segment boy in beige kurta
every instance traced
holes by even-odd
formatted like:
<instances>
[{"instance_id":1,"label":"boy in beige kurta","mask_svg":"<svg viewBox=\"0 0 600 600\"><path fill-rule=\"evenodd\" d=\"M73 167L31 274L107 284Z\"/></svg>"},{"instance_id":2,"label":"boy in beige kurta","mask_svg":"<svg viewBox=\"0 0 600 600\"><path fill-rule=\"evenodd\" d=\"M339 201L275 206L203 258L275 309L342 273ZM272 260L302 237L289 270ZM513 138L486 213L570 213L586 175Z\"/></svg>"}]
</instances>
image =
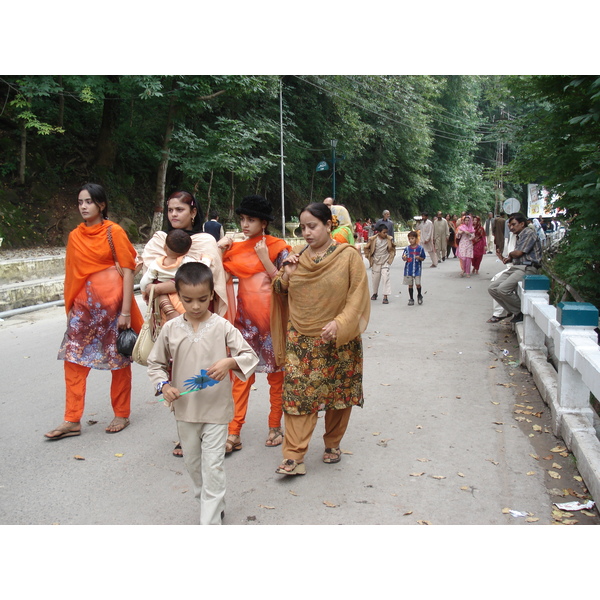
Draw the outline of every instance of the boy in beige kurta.
<instances>
[{"instance_id":1,"label":"boy in beige kurta","mask_svg":"<svg viewBox=\"0 0 600 600\"><path fill-rule=\"evenodd\" d=\"M172 399L171 408L174 411L186 466L193 481L195 495L201 506L200 524L220 524L225 505L225 475L223 465L228 424L232 420L234 412L231 381L228 371L215 376L212 369L226 359L233 359L232 372L243 381L252 374L258 363L258 357L236 328L224 318L205 310L201 319L196 314L190 315L187 305L192 304L187 295L192 295L198 286L181 284L190 271L202 271L211 282L210 297L204 296L206 307L212 298L212 276L209 268L200 263L189 263L180 267L176 277L176 285L186 312L165 324L148 358L148 374L158 394L163 393L166 401ZM187 391L194 387L188 380L203 376L209 385L195 391Z\"/></svg>"}]
</instances>

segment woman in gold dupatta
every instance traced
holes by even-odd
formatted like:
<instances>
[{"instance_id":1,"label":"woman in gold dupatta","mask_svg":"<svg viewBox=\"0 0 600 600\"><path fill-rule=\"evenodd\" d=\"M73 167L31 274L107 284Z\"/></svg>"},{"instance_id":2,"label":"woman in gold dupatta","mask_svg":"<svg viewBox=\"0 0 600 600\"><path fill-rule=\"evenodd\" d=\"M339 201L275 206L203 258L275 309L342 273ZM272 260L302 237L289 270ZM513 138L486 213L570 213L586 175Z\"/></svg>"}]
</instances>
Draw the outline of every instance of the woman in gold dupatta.
<instances>
[{"instance_id":1,"label":"woman in gold dupatta","mask_svg":"<svg viewBox=\"0 0 600 600\"><path fill-rule=\"evenodd\" d=\"M320 411L325 411L325 425L323 462L330 464L341 460L340 443L348 425L352 406L363 406L362 370L363 360L361 335L368 323L370 308L367 274L360 254L353 246L345 243L340 244L331 238L332 212L325 204L312 203L300 213L300 224L306 245L294 248L273 282L273 298L271 306L271 329L277 364L285 364L283 407L286 433L283 443L283 462L275 472L286 475L305 475L304 457Z\"/></svg>"}]
</instances>

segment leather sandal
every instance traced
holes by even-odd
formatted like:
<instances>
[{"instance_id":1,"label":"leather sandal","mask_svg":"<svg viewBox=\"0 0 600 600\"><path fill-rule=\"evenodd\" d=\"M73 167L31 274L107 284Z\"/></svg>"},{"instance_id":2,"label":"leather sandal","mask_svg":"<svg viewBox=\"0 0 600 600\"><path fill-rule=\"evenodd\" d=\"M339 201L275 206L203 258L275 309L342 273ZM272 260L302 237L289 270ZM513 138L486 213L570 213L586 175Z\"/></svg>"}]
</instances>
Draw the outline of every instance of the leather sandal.
<instances>
[{"instance_id":1,"label":"leather sandal","mask_svg":"<svg viewBox=\"0 0 600 600\"><path fill-rule=\"evenodd\" d=\"M326 448L324 452L323 459L323 463L331 464L340 462L341 458L341 451L339 447L337 448ZM326 455L335 455L334 459L329 456Z\"/></svg>"},{"instance_id":2,"label":"leather sandal","mask_svg":"<svg viewBox=\"0 0 600 600\"><path fill-rule=\"evenodd\" d=\"M242 449L242 443L239 435L230 434L227 438L225 448L225 455L230 454L234 451L238 451Z\"/></svg>"},{"instance_id":3,"label":"leather sandal","mask_svg":"<svg viewBox=\"0 0 600 600\"><path fill-rule=\"evenodd\" d=\"M52 441L61 439L66 437L77 436L81 435L81 427L80 422L72 422L64 421L63 423L44 435L48 440ZM74 429L74 426L79 427L79 429ZM56 435L50 435L52 434L58 434Z\"/></svg>"},{"instance_id":4,"label":"leather sandal","mask_svg":"<svg viewBox=\"0 0 600 600\"><path fill-rule=\"evenodd\" d=\"M275 428L270 428L267 440L265 442L265 446L270 447L274 447L282 444L284 435L280 426Z\"/></svg>"},{"instance_id":5,"label":"leather sandal","mask_svg":"<svg viewBox=\"0 0 600 600\"><path fill-rule=\"evenodd\" d=\"M292 459L285 459L275 472L279 474L294 476L299 475L306 475L306 468L304 462L299 463Z\"/></svg>"}]
</instances>

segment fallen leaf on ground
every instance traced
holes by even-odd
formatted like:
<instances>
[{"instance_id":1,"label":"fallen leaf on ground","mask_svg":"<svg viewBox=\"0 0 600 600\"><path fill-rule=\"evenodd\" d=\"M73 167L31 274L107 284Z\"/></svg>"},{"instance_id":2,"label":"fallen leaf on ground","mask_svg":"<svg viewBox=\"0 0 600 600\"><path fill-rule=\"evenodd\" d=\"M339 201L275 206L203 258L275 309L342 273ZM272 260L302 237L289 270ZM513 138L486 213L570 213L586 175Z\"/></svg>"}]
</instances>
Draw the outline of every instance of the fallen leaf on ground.
<instances>
[{"instance_id":1,"label":"fallen leaf on ground","mask_svg":"<svg viewBox=\"0 0 600 600\"><path fill-rule=\"evenodd\" d=\"M431 522L424 520L418 520L417 523L421 525L431 525Z\"/></svg>"},{"instance_id":2,"label":"fallen leaf on ground","mask_svg":"<svg viewBox=\"0 0 600 600\"><path fill-rule=\"evenodd\" d=\"M380 383L380 385L385 386L389 386L392 384L386 383Z\"/></svg>"},{"instance_id":3,"label":"fallen leaf on ground","mask_svg":"<svg viewBox=\"0 0 600 600\"><path fill-rule=\"evenodd\" d=\"M463 473L459 472L456 474L461 477L465 477L465 475Z\"/></svg>"},{"instance_id":4,"label":"fallen leaf on ground","mask_svg":"<svg viewBox=\"0 0 600 600\"><path fill-rule=\"evenodd\" d=\"M539 456L538 455L530 454L530 456L536 460L539 460Z\"/></svg>"},{"instance_id":5,"label":"fallen leaf on ground","mask_svg":"<svg viewBox=\"0 0 600 600\"><path fill-rule=\"evenodd\" d=\"M409 475L412 477L419 477L423 475L424 473L425 472L422 472L418 473L410 473Z\"/></svg>"},{"instance_id":6,"label":"fallen leaf on ground","mask_svg":"<svg viewBox=\"0 0 600 600\"><path fill-rule=\"evenodd\" d=\"M495 405L499 405L501 403L492 401L491 403Z\"/></svg>"},{"instance_id":7,"label":"fallen leaf on ground","mask_svg":"<svg viewBox=\"0 0 600 600\"><path fill-rule=\"evenodd\" d=\"M584 481L583 480L581 476L576 476L572 477L577 481L580 482Z\"/></svg>"},{"instance_id":8,"label":"fallen leaf on ground","mask_svg":"<svg viewBox=\"0 0 600 600\"><path fill-rule=\"evenodd\" d=\"M98 421L94 420L88 420L87 422L88 426L89 424L90 426L98 423Z\"/></svg>"},{"instance_id":9,"label":"fallen leaf on ground","mask_svg":"<svg viewBox=\"0 0 600 600\"><path fill-rule=\"evenodd\" d=\"M542 431L542 427L538 425L533 425L532 428L535 431Z\"/></svg>"},{"instance_id":10,"label":"fallen leaf on ground","mask_svg":"<svg viewBox=\"0 0 600 600\"><path fill-rule=\"evenodd\" d=\"M289 493L294 496L298 496L298 494L291 490L289 490Z\"/></svg>"},{"instance_id":11,"label":"fallen leaf on ground","mask_svg":"<svg viewBox=\"0 0 600 600\"><path fill-rule=\"evenodd\" d=\"M486 461L490 462L495 465L496 465L500 464L496 461L491 459L486 459Z\"/></svg>"},{"instance_id":12,"label":"fallen leaf on ground","mask_svg":"<svg viewBox=\"0 0 600 600\"><path fill-rule=\"evenodd\" d=\"M552 467L560 470L561 468L562 470L562 466L556 463L554 463L553 462Z\"/></svg>"},{"instance_id":13,"label":"fallen leaf on ground","mask_svg":"<svg viewBox=\"0 0 600 600\"><path fill-rule=\"evenodd\" d=\"M528 474L526 475L531 476L536 474L536 472L535 471L531 471L526 473Z\"/></svg>"},{"instance_id":14,"label":"fallen leaf on ground","mask_svg":"<svg viewBox=\"0 0 600 600\"><path fill-rule=\"evenodd\" d=\"M272 510L270 509L275 509L275 507L274 506L270 506L259 504L258 506L262 508L268 509Z\"/></svg>"},{"instance_id":15,"label":"fallen leaf on ground","mask_svg":"<svg viewBox=\"0 0 600 600\"><path fill-rule=\"evenodd\" d=\"M381 432L372 432L372 435L375 436L380 435Z\"/></svg>"},{"instance_id":16,"label":"fallen leaf on ground","mask_svg":"<svg viewBox=\"0 0 600 600\"><path fill-rule=\"evenodd\" d=\"M509 508L503 508L502 511L503 514L509 514L511 509Z\"/></svg>"},{"instance_id":17,"label":"fallen leaf on ground","mask_svg":"<svg viewBox=\"0 0 600 600\"><path fill-rule=\"evenodd\" d=\"M403 515L403 516L407 516L413 514L413 511L407 511L409 512L405 512Z\"/></svg>"},{"instance_id":18,"label":"fallen leaf on ground","mask_svg":"<svg viewBox=\"0 0 600 600\"><path fill-rule=\"evenodd\" d=\"M117 457L121 457L125 454L121 453L116 453L115 456Z\"/></svg>"},{"instance_id":19,"label":"fallen leaf on ground","mask_svg":"<svg viewBox=\"0 0 600 600\"><path fill-rule=\"evenodd\" d=\"M539 521L539 518L535 517L528 517L527 519L526 517L526 522L535 522Z\"/></svg>"},{"instance_id":20,"label":"fallen leaf on ground","mask_svg":"<svg viewBox=\"0 0 600 600\"><path fill-rule=\"evenodd\" d=\"M342 448L341 453L344 454L351 455L354 453L352 452L347 450L343 450Z\"/></svg>"},{"instance_id":21,"label":"fallen leaf on ground","mask_svg":"<svg viewBox=\"0 0 600 600\"><path fill-rule=\"evenodd\" d=\"M566 450L566 447L561 446L557 446L557 447L551 449L551 452L555 452L558 453L562 452Z\"/></svg>"},{"instance_id":22,"label":"fallen leaf on ground","mask_svg":"<svg viewBox=\"0 0 600 600\"><path fill-rule=\"evenodd\" d=\"M85 458L81 456L77 455L76 456L75 454L74 459L79 460L85 460Z\"/></svg>"},{"instance_id":23,"label":"fallen leaf on ground","mask_svg":"<svg viewBox=\"0 0 600 600\"><path fill-rule=\"evenodd\" d=\"M552 460L554 458L552 454L549 455L542 458L545 460Z\"/></svg>"},{"instance_id":24,"label":"fallen leaf on ground","mask_svg":"<svg viewBox=\"0 0 600 600\"><path fill-rule=\"evenodd\" d=\"M416 459L420 462L429 462L430 459L426 458L418 458L420 459Z\"/></svg>"},{"instance_id":25,"label":"fallen leaf on ground","mask_svg":"<svg viewBox=\"0 0 600 600\"><path fill-rule=\"evenodd\" d=\"M471 487L469 486L461 486L461 488L459 489L466 491L470 491L471 489Z\"/></svg>"},{"instance_id":26,"label":"fallen leaf on ground","mask_svg":"<svg viewBox=\"0 0 600 600\"><path fill-rule=\"evenodd\" d=\"M439 480L446 479L446 477L444 476L432 476L432 478Z\"/></svg>"},{"instance_id":27,"label":"fallen leaf on ground","mask_svg":"<svg viewBox=\"0 0 600 600\"><path fill-rule=\"evenodd\" d=\"M548 471L548 473L552 478L559 479L561 478L560 474L554 471Z\"/></svg>"},{"instance_id":28,"label":"fallen leaf on ground","mask_svg":"<svg viewBox=\"0 0 600 600\"><path fill-rule=\"evenodd\" d=\"M328 507L336 507L339 505L329 502L330 501L325 501L322 503Z\"/></svg>"},{"instance_id":29,"label":"fallen leaf on ground","mask_svg":"<svg viewBox=\"0 0 600 600\"><path fill-rule=\"evenodd\" d=\"M579 521L575 519L566 519L561 522L565 525L573 525L578 523Z\"/></svg>"}]
</instances>

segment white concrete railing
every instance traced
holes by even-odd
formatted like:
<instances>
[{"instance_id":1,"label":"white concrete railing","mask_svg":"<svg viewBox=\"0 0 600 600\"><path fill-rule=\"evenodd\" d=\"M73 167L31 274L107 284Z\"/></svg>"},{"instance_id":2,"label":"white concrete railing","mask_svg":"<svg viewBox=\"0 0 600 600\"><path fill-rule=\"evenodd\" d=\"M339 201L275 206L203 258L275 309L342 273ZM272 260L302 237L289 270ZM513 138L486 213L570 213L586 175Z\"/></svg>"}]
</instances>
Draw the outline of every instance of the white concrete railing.
<instances>
[{"instance_id":1,"label":"white concrete railing","mask_svg":"<svg viewBox=\"0 0 600 600\"><path fill-rule=\"evenodd\" d=\"M528 290L526 281L519 283L519 295L521 299L521 308L524 316L522 326L518 327L520 362L528 368L544 401L551 409L553 433L564 440L567 446L577 459L578 469L596 503L600 502L600 442L594 426L594 412L590 404L590 392L600 399L600 348L594 324L588 319L588 325L563 325L570 321L565 316L565 311L549 304L548 293L544 290ZM549 364L546 337L552 340L558 367L557 371ZM567 303L574 305L581 303Z\"/></svg>"}]
</instances>

